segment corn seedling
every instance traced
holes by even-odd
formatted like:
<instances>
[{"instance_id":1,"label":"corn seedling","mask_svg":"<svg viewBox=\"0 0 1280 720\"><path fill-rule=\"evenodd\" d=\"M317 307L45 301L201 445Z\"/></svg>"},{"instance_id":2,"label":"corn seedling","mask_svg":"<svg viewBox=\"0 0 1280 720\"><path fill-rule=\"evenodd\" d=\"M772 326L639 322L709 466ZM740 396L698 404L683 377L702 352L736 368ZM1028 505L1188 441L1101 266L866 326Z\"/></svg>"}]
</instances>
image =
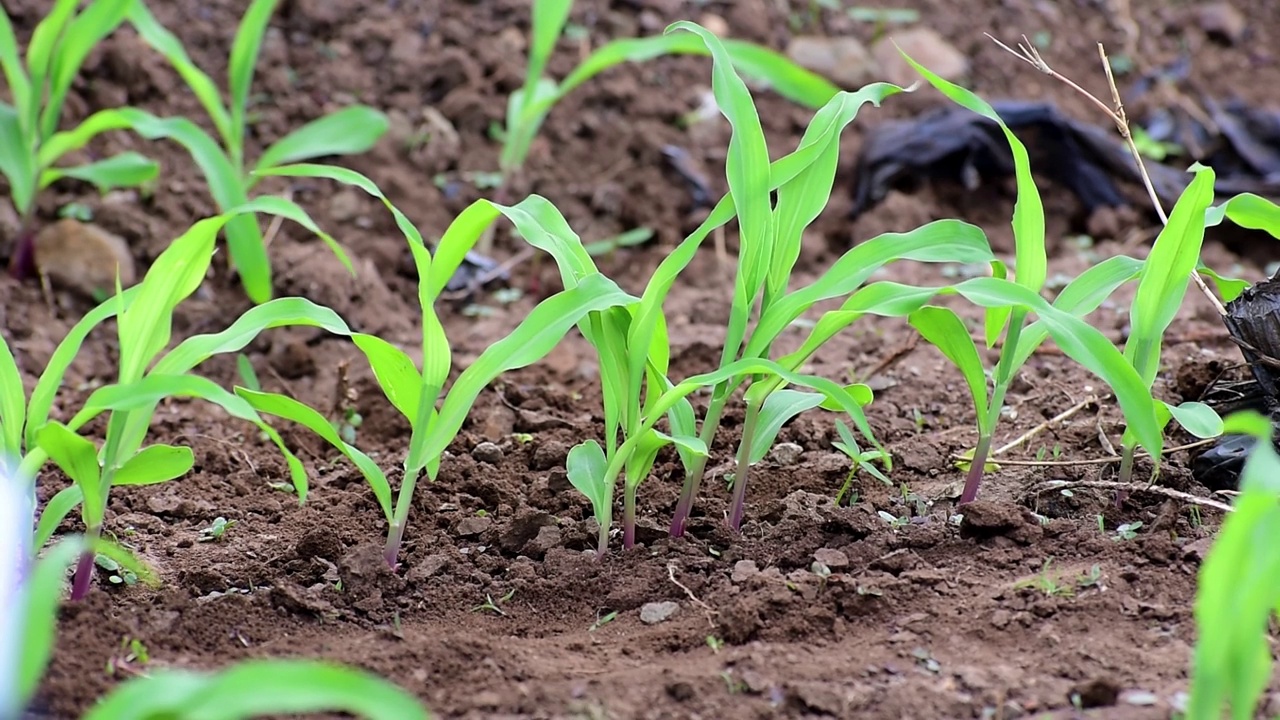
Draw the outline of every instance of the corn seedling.
<instances>
[{"instance_id":1,"label":"corn seedling","mask_svg":"<svg viewBox=\"0 0 1280 720\"><path fill-rule=\"evenodd\" d=\"M559 83L544 75L549 59L565 27L573 4L572 0L535 0L532 4L529 56L524 85L509 97L500 163L502 175L507 177L523 165L531 145L547 115L556 104L576 88L600 73L625 62L642 62L672 54L708 55L707 47L695 37L667 34L651 37L615 39L596 49ZM812 108L820 107L838 93L838 88L820 76L793 63L784 56L762 46L742 41L725 40L724 46L735 65L743 73L768 84L783 97Z\"/></svg>"},{"instance_id":2,"label":"corn seedling","mask_svg":"<svg viewBox=\"0 0 1280 720\"><path fill-rule=\"evenodd\" d=\"M859 244L845 254L812 285L788 292L791 273L800 253L803 231L824 209L832 190L839 153L839 135L865 103L877 104L902 89L888 84L873 84L856 93L838 93L816 113L795 152L772 163L755 104L723 44L709 32L693 23L676 23L667 32L690 31L713 56L713 94L733 131L725 169L730 191L699 230L667 258L657 272L673 274L684 268L702 232L721 226L737 214L740 236L740 250L729 323L715 386L698 438L709 448L731 395L746 382L746 416L738 449L729 526L736 531L741 526L750 466L764 458L782 426L796 415L818 407L847 412L857 428L881 454L887 470L890 466L887 453L873 435L861 407L871 401L870 388L857 384L847 387L794 372L834 335L866 314L900 315L902 298L928 291L892 283L863 284L882 266L899 259L933 262L990 262L995 260L984 235L977 227L952 220L937 221L907 233L889 233ZM776 361L768 359L773 343L796 320L818 302L848 296L840 309L826 313L815 324L800 349ZM672 521L671 536L681 536L706 465L706 455L685 457L686 481ZM748 336L749 320L758 307L758 319ZM783 390L788 383L818 391ZM648 290L644 302L652 302Z\"/></svg>"},{"instance_id":3,"label":"corn seedling","mask_svg":"<svg viewBox=\"0 0 1280 720\"><path fill-rule=\"evenodd\" d=\"M63 178L71 178L90 183L100 190L141 185L157 176L158 164L132 151L74 167L56 166L65 155L81 148L104 130L130 127L121 110L111 109L98 112L73 129L58 132L67 94L86 57L97 44L120 25L134 0L95 0L80 12L78 0L58 0L35 29L22 61L8 11L0 11L0 62L9 88L12 104L0 102L0 172L8 182L9 196L22 224L10 267L15 274L31 274L34 261L32 218L37 193Z\"/></svg>"},{"instance_id":4,"label":"corn seedling","mask_svg":"<svg viewBox=\"0 0 1280 720\"><path fill-rule=\"evenodd\" d=\"M363 153L373 146L389 127L384 114L366 106L350 106L301 126L266 149L251 166L246 156L249 92L262 40L279 0L254 0L245 13L233 42L228 63L229 102L224 104L215 82L190 59L179 40L158 22L142 1L133 3L127 18L146 42L167 59L186 82L208 114L221 145L187 118L160 118L132 109L125 114L137 132L150 139L168 138L184 146L204 174L214 201L223 213L245 203L261 175L254 172L318 157ZM240 277L249 298L257 304L272 298L271 267L260 226L253 215L241 215L231 220L224 228L231 262ZM325 236L331 250L349 271L355 272L345 252Z\"/></svg>"},{"instance_id":5,"label":"corn seedling","mask_svg":"<svg viewBox=\"0 0 1280 720\"><path fill-rule=\"evenodd\" d=\"M307 481L301 462L286 449L282 439L244 400L190 371L214 354L240 351L264 329L286 325L315 325L337 332L350 332L336 313L299 298L285 298L254 307L220 334L192 336L167 353L174 309L204 281L219 230L235 217L251 212L271 212L294 220L315 233L321 232L299 207L282 199L263 197L225 214L199 221L160 254L140 284L111 298L80 319L58 346L28 399L16 363L7 343L0 341L0 453L10 458L15 476L33 495L37 474L50 458L74 483L53 496L42 511L36 531L35 548L43 546L66 516L79 506L90 544L98 543L111 486L155 484L183 476L194 464L190 448L165 445L142 446L158 403L166 397L197 397L216 404L235 417L252 422L276 444L285 455L300 502L305 500ZM117 318L120 358L117 382L94 391L67 423L49 419L50 411L66 371L91 330L111 317ZM72 597L79 600L89 591L95 553L85 552L79 562ZM100 448L77 431L103 412L109 413L105 441Z\"/></svg>"},{"instance_id":6,"label":"corn seedling","mask_svg":"<svg viewBox=\"0 0 1280 720\"><path fill-rule=\"evenodd\" d=\"M447 392L443 391L452 366L452 354L434 305L461 262L496 219L505 214L523 232L522 217L531 209L549 204L537 195L511 208L479 199L454 220L431 253L416 227L367 178L353 171L329 166L301 164L262 171L269 174L330 179L355 186L383 202L392 213L412 252L419 277L419 296L422 313L422 365L420 369L403 350L373 335L355 333L350 335L368 361L385 396L408 420L412 429L403 478L393 508L391 488L382 470L368 457L340 437L326 418L301 403L280 395L237 389L237 393L260 411L301 423L331 444L356 464L374 491L389 525L385 556L389 565L395 568L416 482L424 471L434 480L444 451L455 438L479 393L502 373L530 365L544 357L589 313L602 311L636 301L599 272L581 278L577 284L540 302L511 334L489 346L473 363L459 374Z\"/></svg>"},{"instance_id":7,"label":"corn seedling","mask_svg":"<svg viewBox=\"0 0 1280 720\"><path fill-rule=\"evenodd\" d=\"M1190 720L1220 719L1228 708L1231 719L1255 718L1263 694L1273 673L1268 625L1280 602L1280 546L1270 540L1280 534L1280 459L1272 442L1273 426L1268 419L1252 411L1230 415L1225 421L1224 431L1256 438L1241 477L1241 493L1234 501L1234 511L1225 517L1218 536L1200 568L1194 614L1197 627L1197 640L1193 656L1190 693L1186 716Z\"/></svg>"},{"instance_id":8,"label":"corn seedling","mask_svg":"<svg viewBox=\"0 0 1280 720\"><path fill-rule=\"evenodd\" d=\"M129 680L98 701L85 716L85 720L160 720L177 717L199 717L214 720L233 720L301 713L345 713L376 720L426 720L432 716L411 695L387 681L363 671L323 662L304 660L252 660L212 673L166 669ZM26 553L7 554L0 559L5 622L13 622L16 632L4 632L0 653L0 717L21 717L34 696L53 651L58 608L68 566L94 547L87 539L77 536L63 539L34 564L29 575L20 570L27 561ZM4 493L4 508L20 506L25 490L0 477L8 491ZM7 518L6 527L24 528L21 518ZM135 641L129 645L134 654L145 647Z\"/></svg>"}]
</instances>

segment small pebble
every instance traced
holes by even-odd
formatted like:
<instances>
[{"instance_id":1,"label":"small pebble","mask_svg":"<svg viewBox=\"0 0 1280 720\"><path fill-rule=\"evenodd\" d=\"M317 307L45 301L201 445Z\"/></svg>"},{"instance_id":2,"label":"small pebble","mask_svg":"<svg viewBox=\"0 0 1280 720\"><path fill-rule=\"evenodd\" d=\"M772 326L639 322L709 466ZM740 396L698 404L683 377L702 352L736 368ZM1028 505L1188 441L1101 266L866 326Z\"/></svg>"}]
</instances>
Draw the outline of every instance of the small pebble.
<instances>
[{"instance_id":1,"label":"small pebble","mask_svg":"<svg viewBox=\"0 0 1280 720\"><path fill-rule=\"evenodd\" d=\"M486 463L490 465L499 465L503 459L503 450L495 443L486 441L476 445L471 454L476 461Z\"/></svg>"},{"instance_id":2,"label":"small pebble","mask_svg":"<svg viewBox=\"0 0 1280 720\"><path fill-rule=\"evenodd\" d=\"M679 607L678 603L671 601L665 601L663 602L653 602L645 604L640 611L640 618L643 623L650 625L660 623L668 619L678 611Z\"/></svg>"},{"instance_id":3,"label":"small pebble","mask_svg":"<svg viewBox=\"0 0 1280 720\"><path fill-rule=\"evenodd\" d=\"M814 551L814 559L832 570L839 570L849 566L849 560L847 554L839 550L827 548L822 548Z\"/></svg>"},{"instance_id":4,"label":"small pebble","mask_svg":"<svg viewBox=\"0 0 1280 720\"><path fill-rule=\"evenodd\" d=\"M459 536L463 537L476 536L481 534L489 528L493 523L492 518L485 516L472 516L463 519L458 523L456 531Z\"/></svg>"},{"instance_id":5,"label":"small pebble","mask_svg":"<svg viewBox=\"0 0 1280 720\"><path fill-rule=\"evenodd\" d=\"M731 578L734 583L741 583L745 582L759 573L758 565L753 560L741 560L736 563L732 571Z\"/></svg>"},{"instance_id":6,"label":"small pebble","mask_svg":"<svg viewBox=\"0 0 1280 720\"><path fill-rule=\"evenodd\" d=\"M787 443L780 443L773 447L770 454L774 462L781 466L787 466L794 465L802 455L804 450L801 446L795 443L785 442Z\"/></svg>"}]
</instances>

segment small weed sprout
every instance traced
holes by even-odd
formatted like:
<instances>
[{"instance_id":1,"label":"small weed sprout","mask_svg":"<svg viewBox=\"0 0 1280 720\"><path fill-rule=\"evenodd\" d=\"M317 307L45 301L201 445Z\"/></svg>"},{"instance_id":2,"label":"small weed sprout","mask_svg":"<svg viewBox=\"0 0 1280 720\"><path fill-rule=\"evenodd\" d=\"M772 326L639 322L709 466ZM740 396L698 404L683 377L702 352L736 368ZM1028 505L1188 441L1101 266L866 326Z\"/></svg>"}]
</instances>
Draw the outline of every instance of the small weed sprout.
<instances>
[{"instance_id":1,"label":"small weed sprout","mask_svg":"<svg viewBox=\"0 0 1280 720\"><path fill-rule=\"evenodd\" d=\"M216 517L209 526L200 530L199 542L218 542L224 539L227 531L238 522L234 520L229 521L223 517Z\"/></svg>"},{"instance_id":2,"label":"small weed sprout","mask_svg":"<svg viewBox=\"0 0 1280 720\"><path fill-rule=\"evenodd\" d=\"M1126 541L1135 539L1137 536L1137 532L1144 524L1139 521L1137 522L1121 524L1117 527L1116 532L1112 539L1119 541Z\"/></svg>"}]
</instances>

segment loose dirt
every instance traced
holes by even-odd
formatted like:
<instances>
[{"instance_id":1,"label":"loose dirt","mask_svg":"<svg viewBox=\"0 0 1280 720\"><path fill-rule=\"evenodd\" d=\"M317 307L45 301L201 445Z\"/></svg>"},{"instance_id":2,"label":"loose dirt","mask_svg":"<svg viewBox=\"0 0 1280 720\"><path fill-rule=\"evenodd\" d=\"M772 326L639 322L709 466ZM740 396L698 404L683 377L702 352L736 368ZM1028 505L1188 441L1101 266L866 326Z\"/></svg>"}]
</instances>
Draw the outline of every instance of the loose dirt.
<instances>
[{"instance_id":1,"label":"loose dirt","mask_svg":"<svg viewBox=\"0 0 1280 720\"><path fill-rule=\"evenodd\" d=\"M197 467L177 483L113 492L107 527L160 573L159 588L98 583L88 600L66 606L39 706L52 717L76 717L123 676L103 672L128 638L145 643L152 666L215 668L245 657L319 656L378 671L417 694L443 718L980 718L1051 717L1164 718L1188 682L1196 572L1221 515L1150 492L1116 507L1110 491L1086 485L1114 480L1116 464L1005 465L990 475L981 500L953 522L961 476L952 459L976 440L966 386L939 353L920 345L886 366L914 337L903 321L868 320L853 326L814 359L812 371L846 381L876 369L870 421L895 454L894 488L859 476L852 507L831 502L849 472L828 415L799 418L778 437L801 452L765 460L755 472L742 536L725 531L726 484L741 408L727 417L686 539L671 542L664 533L683 478L678 461L664 454L640 493L641 547L596 561L590 507L565 479L566 451L602 427L595 356L574 336L538 367L509 375L483 394L434 483L418 487L398 573L380 564L383 517L359 474L306 433L286 428L284 436L309 466L312 493L306 505L272 485L288 479L282 459L247 426L198 404L173 402L157 412L153 439L194 447ZM388 111L393 129L372 153L344 161L372 177L430 238L478 196L499 152L489 133L522 80L528 2L501 0L465 3L290 0L271 24L256 81L252 146L255 152L301 123L356 100ZM551 114L523 172L493 197L512 202L536 191L552 200L587 241L643 226L656 231L652 243L601 258L601 269L638 291L667 250L706 215L662 149L680 146L722 193L725 123L680 124L709 88L709 61L682 57L617 68L584 85ZM972 61L970 87L990 98L1050 98L1076 117L1105 123L1086 102L1000 51L986 37L1038 36L1051 64L1095 92L1106 93L1094 42L1133 59L1136 75L1192 52L1191 88L1277 103L1280 9L1265 0L1238 0L1250 34L1235 47L1209 41L1186 7L1153 2L905 2ZM357 257L356 279L299 227L283 224L271 247L279 294L300 294L335 308L354 328L412 346L417 292L407 249L383 207L361 194L322 182L270 183L265 191L290 192ZM928 185L902 192L850 223L850 172L864 128L942 102L924 90L867 111L845 135L838 191L807 237L796 280L811 279L854 242L948 216L982 225L1000 252L1011 252L1012 188ZM810 2L586 1L572 12L582 40L561 42L549 72L562 78L590 48L614 37L657 32L669 22L714 12L736 36L783 48L792 33L847 33L869 42L878 29L829 11L807 26ZM1048 345L1031 360L1011 393L996 443L1003 444L1090 396L1105 396L1000 457L1068 461L1102 460L1123 426L1105 387ZM351 345L312 331L271 331L248 349L265 387L328 409L342 363L349 361L362 424L357 441L391 470L407 446L408 426L385 401ZM42 197L42 222L70 201L90 206L96 223L128 241L141 273L174 236L214 208L192 163L177 147L113 134L94 151L143 150L163 163L155 194L97 194L66 183ZM123 28L92 55L69 103L74 116L122 103L205 121L198 104L167 66ZM732 281L710 244L677 285L667 306L676 378L710 369L718 357ZM1086 222L1070 195L1045 188L1052 277L1070 278L1103 256L1142 253L1158 227L1150 211L1083 244ZM1207 302L1191 294L1170 338L1158 391L1170 400L1196 396L1206 375L1241 361ZM88 300L66 295L47 307L37 285L4 279L0 320L30 385ZM547 262L518 265L510 282L525 295L505 304L490 293L444 310L457 365L465 365L559 283ZM152 3L201 66L219 79L243 2ZM174 338L218 330L249 305L218 259L216 275L178 311ZM54 410L59 418L114 374L116 346L109 327L87 343ZM1210 266L1254 280L1279 253L1270 245L1215 229L1205 249ZM764 91L756 94L775 156L795 146L810 114ZM1201 496L1185 451L1167 458L1162 484ZM1090 320L1120 342L1129 295L1121 293ZM950 282L940 269L899 263L882 277L916 283ZM47 3L14 1L5 5L25 39ZM227 387L238 381L234 358L215 358L201 370ZM666 621L643 624L641 608L666 601L679 607ZM490 254L505 260L519 245L502 225ZM219 542L200 542L215 517L236 521ZM43 501L67 482L53 468L40 478ZM1067 492L1045 485L1053 479L1081 484ZM793 328L780 345L796 346L804 330ZM1118 528L1143 523L1130 540Z\"/></svg>"}]
</instances>

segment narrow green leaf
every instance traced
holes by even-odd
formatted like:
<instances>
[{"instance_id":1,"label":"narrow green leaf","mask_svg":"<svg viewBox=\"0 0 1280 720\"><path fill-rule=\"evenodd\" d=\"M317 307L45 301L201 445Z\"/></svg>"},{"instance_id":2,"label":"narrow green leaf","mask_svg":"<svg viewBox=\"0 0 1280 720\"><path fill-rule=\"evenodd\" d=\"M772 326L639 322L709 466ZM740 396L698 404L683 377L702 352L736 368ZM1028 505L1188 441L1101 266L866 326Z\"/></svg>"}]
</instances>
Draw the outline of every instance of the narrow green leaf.
<instances>
[{"instance_id":1,"label":"narrow green leaf","mask_svg":"<svg viewBox=\"0 0 1280 720\"><path fill-rule=\"evenodd\" d=\"M191 470L194 465L194 456L191 448L157 444L143 449L132 457L113 474L112 485L146 485L167 482L182 476Z\"/></svg>"},{"instance_id":2,"label":"narrow green leaf","mask_svg":"<svg viewBox=\"0 0 1280 720\"><path fill-rule=\"evenodd\" d=\"M502 373L534 363L549 353L580 320L587 313L633 302L637 299L624 292L603 275L593 275L583 279L577 287L560 292L539 303L511 334L489 346L455 381L441 407L439 415L424 446L424 456L429 459L439 456L455 436L479 393Z\"/></svg>"},{"instance_id":3,"label":"narrow green leaf","mask_svg":"<svg viewBox=\"0 0 1280 720\"><path fill-rule=\"evenodd\" d=\"M91 441L78 435L59 422L53 421L41 428L36 435L37 444L81 490L84 498L84 512L86 525L93 528L102 522L102 513L105 508L106 490L101 484L101 470L97 458L97 449Z\"/></svg>"},{"instance_id":4,"label":"narrow green leaf","mask_svg":"<svg viewBox=\"0 0 1280 720\"><path fill-rule=\"evenodd\" d=\"M368 361L376 379L389 401L412 424L418 421L419 397L423 380L411 358L396 346L376 336L358 333L352 335L352 339L365 356Z\"/></svg>"},{"instance_id":5,"label":"narrow green leaf","mask_svg":"<svg viewBox=\"0 0 1280 720\"><path fill-rule=\"evenodd\" d=\"M279 0L253 0L243 16L232 45L228 62L228 74L230 125L236 141L228 144L233 162L238 168L244 168L243 142L249 93L255 67L267 26Z\"/></svg>"},{"instance_id":6,"label":"narrow green leaf","mask_svg":"<svg viewBox=\"0 0 1280 720\"><path fill-rule=\"evenodd\" d=\"M247 191L237 169L221 147L206 133L191 121L185 118L160 118L137 108L122 108L117 111L139 135L149 140L166 139L174 141L186 149L204 175L211 195L221 211L226 211L248 201Z\"/></svg>"},{"instance_id":7,"label":"narrow green leaf","mask_svg":"<svg viewBox=\"0 0 1280 720\"><path fill-rule=\"evenodd\" d=\"M1221 296L1224 303L1229 303L1236 299L1247 289L1252 285L1249 281L1226 277L1209 268L1202 262L1197 265L1199 274L1211 280Z\"/></svg>"},{"instance_id":8,"label":"narrow green leaf","mask_svg":"<svg viewBox=\"0 0 1280 720\"><path fill-rule=\"evenodd\" d=\"M180 670L167 670L131 679L118 687L89 711L83 720L159 720L163 718L182 717L203 720L246 720L259 717L323 713L341 713L374 720L431 720L431 716L413 696L389 682L367 672L320 661L287 659L244 661L212 675Z\"/></svg>"},{"instance_id":9,"label":"narrow green leaf","mask_svg":"<svg viewBox=\"0 0 1280 720\"><path fill-rule=\"evenodd\" d=\"M1012 152L1016 176L1017 194L1012 223L1016 248L1015 281L1020 285L1036 292L1042 289L1047 279L1047 259L1045 245L1045 229L1043 205L1030 168L1029 156L1024 146L987 102L970 91L944 79L925 68L899 49L903 57L932 85L955 103L995 122L1001 127Z\"/></svg>"},{"instance_id":10,"label":"narrow green leaf","mask_svg":"<svg viewBox=\"0 0 1280 720\"><path fill-rule=\"evenodd\" d=\"M0 171L9 182L9 190L14 207L20 215L27 216L32 212L39 172L33 161L32 140L23 131L21 118L13 107L0 103Z\"/></svg>"},{"instance_id":11,"label":"narrow green leaf","mask_svg":"<svg viewBox=\"0 0 1280 720\"><path fill-rule=\"evenodd\" d=\"M344 441L335 429L332 423L319 412L299 401L279 394L252 391L245 388L236 388L236 394L246 400L259 412L277 416L304 426L323 439L350 460L360 471L372 490L388 522L392 522L393 514L391 487L385 475L376 463L360 450Z\"/></svg>"},{"instance_id":12,"label":"narrow green leaf","mask_svg":"<svg viewBox=\"0 0 1280 720\"><path fill-rule=\"evenodd\" d=\"M50 167L65 154L83 148L94 138L104 132L132 128L130 117L118 109L107 109L95 112L73 129L56 133L41 143L37 159L37 165L42 168Z\"/></svg>"},{"instance_id":13,"label":"narrow green leaf","mask_svg":"<svg viewBox=\"0 0 1280 720\"><path fill-rule=\"evenodd\" d=\"M762 405L757 419L757 423L749 452L749 464L755 464L761 461L769 451L782 427L789 421L803 412L818 407L826 399L823 394L785 389L772 392Z\"/></svg>"},{"instance_id":14,"label":"narrow green leaf","mask_svg":"<svg viewBox=\"0 0 1280 720\"><path fill-rule=\"evenodd\" d=\"M982 360L965 324L954 312L946 308L927 306L911 314L909 321L926 340L941 352L959 369L969 388L979 424L985 426L987 422L989 388ZM989 432L992 428L983 428Z\"/></svg>"},{"instance_id":15,"label":"narrow green leaf","mask_svg":"<svg viewBox=\"0 0 1280 720\"><path fill-rule=\"evenodd\" d=\"M257 163L257 170L300 161L330 156L351 155L363 153L371 149L386 132L389 126L389 121L386 115L372 108L364 106L351 106L312 121L293 131L279 140L264 152Z\"/></svg>"},{"instance_id":16,"label":"narrow green leaf","mask_svg":"<svg viewBox=\"0 0 1280 720\"><path fill-rule=\"evenodd\" d=\"M73 484L64 488L55 494L45 505L40 514L32 547L38 551L51 539L59 526L71 512L83 502L84 497L82 489L77 485Z\"/></svg>"},{"instance_id":17,"label":"narrow green leaf","mask_svg":"<svg viewBox=\"0 0 1280 720\"><path fill-rule=\"evenodd\" d=\"M195 397L217 405L234 417L251 422L272 440L284 455L300 503L305 502L308 486L305 469L295 455L288 450L278 432L264 421L244 398L232 394L206 378L192 375L170 375L151 373L137 382L105 386L94 391L86 401L76 418L82 422L84 417L92 417L101 412L111 410L129 411L152 407L166 397Z\"/></svg>"},{"instance_id":18,"label":"narrow green leaf","mask_svg":"<svg viewBox=\"0 0 1280 720\"><path fill-rule=\"evenodd\" d=\"M242 142L233 131L230 116L222 101L217 85L188 56L180 40L161 25L150 12L145 2L134 2L129 9L128 19L145 42L167 59L187 84L208 114L218 135L228 149ZM215 198L224 208L244 200L219 200L215 189ZM231 176L238 179L238 169L232 169ZM202 165L208 178L209 170ZM214 147L221 154L215 143Z\"/></svg>"},{"instance_id":19,"label":"narrow green leaf","mask_svg":"<svg viewBox=\"0 0 1280 720\"><path fill-rule=\"evenodd\" d=\"M27 700L33 697L47 668L53 650L57 624L57 615L62 593L67 580L67 569L85 549L85 542L79 537L62 541L36 563L32 572L22 587L16 610L21 620L17 625L19 637L15 638L19 665L17 681L18 711L24 711Z\"/></svg>"},{"instance_id":20,"label":"narrow green leaf","mask_svg":"<svg viewBox=\"0 0 1280 720\"><path fill-rule=\"evenodd\" d=\"M1163 403L1172 415L1185 430L1200 439L1216 438L1222 435L1224 426L1223 420L1213 408L1201 402L1189 401L1176 406Z\"/></svg>"},{"instance_id":21,"label":"narrow green leaf","mask_svg":"<svg viewBox=\"0 0 1280 720\"><path fill-rule=\"evenodd\" d=\"M48 77L48 92L40 118L41 137L49 137L57 131L66 96L84 61L92 49L123 22L129 9L138 0L96 0L87 5L80 14L69 22L52 55Z\"/></svg>"},{"instance_id":22,"label":"narrow green leaf","mask_svg":"<svg viewBox=\"0 0 1280 720\"><path fill-rule=\"evenodd\" d=\"M26 410L26 395L19 369L6 341L0 335L0 472L11 462L16 464L23 455L23 433Z\"/></svg>"},{"instance_id":23,"label":"narrow green leaf","mask_svg":"<svg viewBox=\"0 0 1280 720\"><path fill-rule=\"evenodd\" d=\"M117 188L125 188L136 187L154 179L159 174L159 164L135 152L125 152L100 161L68 168L52 168L44 170L41 174L38 188L43 189L62 178L72 178L93 184L99 191L104 192Z\"/></svg>"},{"instance_id":24,"label":"narrow green leaf","mask_svg":"<svg viewBox=\"0 0 1280 720\"><path fill-rule=\"evenodd\" d=\"M0 68L4 73L17 114L21 118L27 117L32 101L32 89L30 80L20 59L17 41L7 12L0 12Z\"/></svg>"},{"instance_id":25,"label":"narrow green leaf","mask_svg":"<svg viewBox=\"0 0 1280 720\"><path fill-rule=\"evenodd\" d=\"M612 509L609 505L612 495L605 479L608 464L603 450L596 440L588 440L572 448L569 452L566 465L567 475L571 484L591 502L595 518L602 525L611 517Z\"/></svg>"},{"instance_id":26,"label":"narrow green leaf","mask_svg":"<svg viewBox=\"0 0 1280 720\"><path fill-rule=\"evenodd\" d=\"M40 135L39 114L45 102L47 87L52 71L56 47L73 17L79 4L79 0L55 0L47 15L37 25L28 44L26 56L28 73L32 90L31 101L27 110L29 114L24 118L23 125L34 136Z\"/></svg>"},{"instance_id":27,"label":"narrow green leaf","mask_svg":"<svg viewBox=\"0 0 1280 720\"><path fill-rule=\"evenodd\" d=\"M1218 226L1225 217L1242 228L1265 231L1280 240L1280 206L1267 199L1252 193L1241 193L1220 204L1207 209L1205 215L1205 227Z\"/></svg>"}]
</instances>

